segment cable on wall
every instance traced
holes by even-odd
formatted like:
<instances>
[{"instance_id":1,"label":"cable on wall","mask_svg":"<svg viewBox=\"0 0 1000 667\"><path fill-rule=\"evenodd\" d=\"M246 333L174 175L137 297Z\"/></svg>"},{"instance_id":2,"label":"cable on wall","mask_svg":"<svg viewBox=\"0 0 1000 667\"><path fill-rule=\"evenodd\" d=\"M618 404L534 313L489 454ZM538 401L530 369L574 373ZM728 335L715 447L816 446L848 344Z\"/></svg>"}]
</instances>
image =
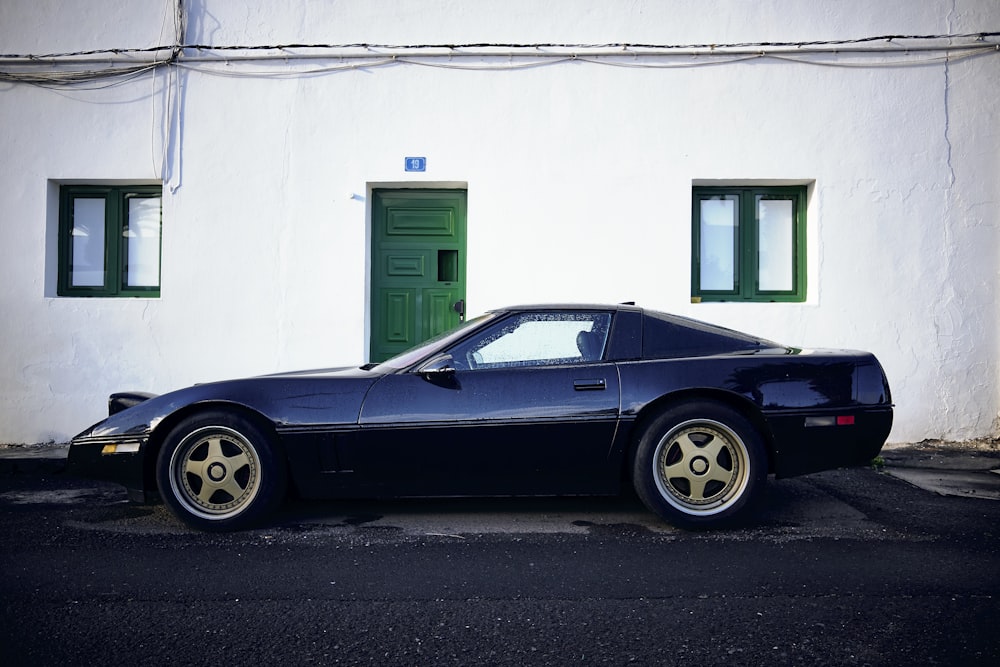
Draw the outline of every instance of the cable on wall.
<instances>
[{"instance_id":1,"label":"cable on wall","mask_svg":"<svg viewBox=\"0 0 1000 667\"><path fill-rule=\"evenodd\" d=\"M54 88L98 89L123 83L163 67L177 67L212 75L279 79L403 65L470 71L507 71L555 65L570 62L604 66L655 69L683 68L725 65L764 59L827 67L895 67L922 66L1000 52L999 32L922 35L884 35L852 39L787 42L747 42L716 44L670 44L614 43L586 44L549 43L375 44L366 43L334 44L212 45L183 43L186 20L179 2L174 20L176 44L140 48L112 48L49 54L0 54L0 81ZM274 65L277 60L285 69L247 69L247 64Z\"/></svg>"}]
</instances>

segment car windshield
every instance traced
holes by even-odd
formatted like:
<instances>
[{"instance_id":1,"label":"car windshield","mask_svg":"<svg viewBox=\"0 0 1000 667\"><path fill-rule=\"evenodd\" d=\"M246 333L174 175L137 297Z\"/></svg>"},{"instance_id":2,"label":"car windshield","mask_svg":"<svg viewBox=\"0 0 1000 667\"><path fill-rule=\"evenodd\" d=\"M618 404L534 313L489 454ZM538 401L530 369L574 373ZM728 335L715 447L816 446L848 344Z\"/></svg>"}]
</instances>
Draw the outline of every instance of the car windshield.
<instances>
[{"instance_id":1,"label":"car windshield","mask_svg":"<svg viewBox=\"0 0 1000 667\"><path fill-rule=\"evenodd\" d=\"M439 334L426 341L383 362L365 366L366 369L384 368L399 369L407 368L439 348L443 348L466 335L469 329L488 323L497 317L498 313L487 313L467 321L458 327Z\"/></svg>"}]
</instances>

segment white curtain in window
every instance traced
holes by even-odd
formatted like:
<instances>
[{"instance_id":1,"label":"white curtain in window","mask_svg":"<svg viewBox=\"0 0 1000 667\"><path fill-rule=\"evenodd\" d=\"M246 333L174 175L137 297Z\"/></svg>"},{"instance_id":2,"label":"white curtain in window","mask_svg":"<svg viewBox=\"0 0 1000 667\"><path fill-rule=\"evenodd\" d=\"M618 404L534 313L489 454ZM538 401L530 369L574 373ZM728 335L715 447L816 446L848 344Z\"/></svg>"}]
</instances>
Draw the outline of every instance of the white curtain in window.
<instances>
[{"instance_id":1,"label":"white curtain in window","mask_svg":"<svg viewBox=\"0 0 1000 667\"><path fill-rule=\"evenodd\" d=\"M124 232L127 239L127 264L126 283L128 287L155 287L159 285L160 275L160 217L161 202L160 198L128 198L128 222Z\"/></svg>"},{"instance_id":2,"label":"white curtain in window","mask_svg":"<svg viewBox=\"0 0 1000 667\"><path fill-rule=\"evenodd\" d=\"M700 203L700 289L710 291L731 291L735 289L736 279L735 249L737 225L737 198L728 196L723 199L703 199Z\"/></svg>"},{"instance_id":3,"label":"white curtain in window","mask_svg":"<svg viewBox=\"0 0 1000 667\"><path fill-rule=\"evenodd\" d=\"M103 287L105 282L105 199L75 198L73 202L72 240L71 247L71 266L70 285L76 287Z\"/></svg>"},{"instance_id":4,"label":"white curtain in window","mask_svg":"<svg viewBox=\"0 0 1000 667\"><path fill-rule=\"evenodd\" d=\"M794 227L793 200L764 199L757 197L758 234L759 290L764 291L791 291L794 287L793 274L794 258L793 231Z\"/></svg>"}]
</instances>

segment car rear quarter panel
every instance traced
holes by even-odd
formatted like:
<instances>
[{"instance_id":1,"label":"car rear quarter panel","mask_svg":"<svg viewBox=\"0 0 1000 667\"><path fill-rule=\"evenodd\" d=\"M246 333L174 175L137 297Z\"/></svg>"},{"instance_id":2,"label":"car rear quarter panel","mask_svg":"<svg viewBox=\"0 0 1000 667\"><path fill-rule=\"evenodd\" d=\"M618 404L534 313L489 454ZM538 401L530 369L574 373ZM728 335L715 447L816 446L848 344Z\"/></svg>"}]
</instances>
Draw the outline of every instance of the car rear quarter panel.
<instances>
[{"instance_id":1,"label":"car rear quarter panel","mask_svg":"<svg viewBox=\"0 0 1000 667\"><path fill-rule=\"evenodd\" d=\"M877 368L878 379L885 380L872 354L845 351L803 351L778 348L753 353L627 363L621 364L623 420L633 423L633 438L641 431L643 420L678 401L695 398L725 402L740 410L757 425L767 443L772 471L783 477L867 462L879 451L891 426L891 406L887 391L859 390L859 368ZM855 418L852 425L806 427L806 417L849 415Z\"/></svg>"}]
</instances>

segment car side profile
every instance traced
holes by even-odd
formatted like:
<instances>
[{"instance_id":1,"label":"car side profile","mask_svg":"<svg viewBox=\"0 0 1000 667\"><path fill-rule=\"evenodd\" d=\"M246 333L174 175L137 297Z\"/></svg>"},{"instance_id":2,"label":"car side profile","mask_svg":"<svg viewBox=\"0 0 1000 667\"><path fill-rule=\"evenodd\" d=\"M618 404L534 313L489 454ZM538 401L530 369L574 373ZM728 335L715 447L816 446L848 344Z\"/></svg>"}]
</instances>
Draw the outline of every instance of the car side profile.
<instances>
[{"instance_id":1,"label":"car side profile","mask_svg":"<svg viewBox=\"0 0 1000 667\"><path fill-rule=\"evenodd\" d=\"M613 305L535 305L497 309L384 362L356 367L306 371L203 384L160 395L124 391L109 398L110 416L73 438L69 458L71 473L123 483L132 499L146 502L161 498L184 523L202 530L234 530L257 524L291 491L304 498L386 498L468 496L614 495L631 486L653 513L684 528L720 525L750 516L770 474L786 477L869 462L880 450L891 428L893 411L888 381L876 357L866 352L792 348L713 325L628 304Z\"/></svg>"}]
</instances>

